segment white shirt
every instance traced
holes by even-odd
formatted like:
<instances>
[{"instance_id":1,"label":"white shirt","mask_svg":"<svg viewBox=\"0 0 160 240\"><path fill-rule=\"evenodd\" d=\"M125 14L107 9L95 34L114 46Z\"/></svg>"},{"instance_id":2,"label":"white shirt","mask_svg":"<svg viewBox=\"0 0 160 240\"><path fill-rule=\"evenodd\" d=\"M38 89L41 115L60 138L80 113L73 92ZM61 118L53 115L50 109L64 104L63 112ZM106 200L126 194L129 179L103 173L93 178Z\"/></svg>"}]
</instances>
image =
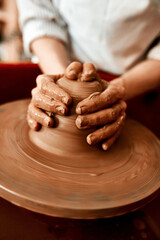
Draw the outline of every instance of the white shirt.
<instances>
[{"instance_id":1,"label":"white shirt","mask_svg":"<svg viewBox=\"0 0 160 240\"><path fill-rule=\"evenodd\" d=\"M115 74L121 74L123 73L141 61L146 58L151 58L160 60L160 0L17 0L20 17L20 25L23 33L24 47L27 54L31 54L29 46L34 39L44 36L53 36L65 42L69 46L71 42L72 54L72 60L78 60L84 62L91 62L95 65L97 69L114 73Z\"/></svg>"}]
</instances>

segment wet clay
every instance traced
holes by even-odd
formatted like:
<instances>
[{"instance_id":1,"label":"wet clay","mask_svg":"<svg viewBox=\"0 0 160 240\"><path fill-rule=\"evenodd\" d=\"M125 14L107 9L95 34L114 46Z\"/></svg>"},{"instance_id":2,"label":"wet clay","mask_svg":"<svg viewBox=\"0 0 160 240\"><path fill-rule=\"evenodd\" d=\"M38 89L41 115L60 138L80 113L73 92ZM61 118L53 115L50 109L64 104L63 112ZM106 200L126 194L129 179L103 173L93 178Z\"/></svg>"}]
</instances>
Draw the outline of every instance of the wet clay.
<instances>
[{"instance_id":1,"label":"wet clay","mask_svg":"<svg viewBox=\"0 0 160 240\"><path fill-rule=\"evenodd\" d=\"M27 99L6 104L0 106L0 143L1 147L0 158L0 196L17 205L28 209L37 212L52 216L87 219L88 218L98 218L116 216L137 209L145 204L158 194L160 185L160 141L148 129L135 121L128 118L119 138L112 148L106 152L96 147L92 147L87 144L83 137L83 131L78 130L73 123L74 114L70 116L68 121L60 116L59 123L55 129L50 129L43 127L40 132L35 132L30 130L26 122L26 113L29 102Z\"/></svg>"},{"instance_id":2,"label":"wet clay","mask_svg":"<svg viewBox=\"0 0 160 240\"><path fill-rule=\"evenodd\" d=\"M92 128L88 130L79 130L76 125L76 121L77 115L75 111L77 104L82 100L88 97L92 94L98 94L103 91L103 87L100 81L93 79L89 81L83 81L82 75L83 73L79 75L79 78L75 79L75 74L72 69L68 68L66 75L73 79L69 79L65 76L61 78L56 82L58 86L67 92L72 98L72 104L70 108L70 112L68 116L61 116L56 114L54 118L56 122L56 126L53 128L47 128L43 126L41 130L38 133L34 131L30 130L29 132L30 140L39 147L51 153L55 153L56 152L62 156L67 156L67 154L70 159L70 155L75 157L75 155L83 154L86 158L92 156L92 154L95 154L89 146L86 141L87 135L95 130ZM81 71L80 66L77 66L76 62L77 69L76 67L76 75ZM71 76L69 75L70 71L72 74ZM93 75L92 73L91 77L92 79ZM84 72L88 76L86 73L87 71ZM74 68L75 71L75 65Z\"/></svg>"}]
</instances>

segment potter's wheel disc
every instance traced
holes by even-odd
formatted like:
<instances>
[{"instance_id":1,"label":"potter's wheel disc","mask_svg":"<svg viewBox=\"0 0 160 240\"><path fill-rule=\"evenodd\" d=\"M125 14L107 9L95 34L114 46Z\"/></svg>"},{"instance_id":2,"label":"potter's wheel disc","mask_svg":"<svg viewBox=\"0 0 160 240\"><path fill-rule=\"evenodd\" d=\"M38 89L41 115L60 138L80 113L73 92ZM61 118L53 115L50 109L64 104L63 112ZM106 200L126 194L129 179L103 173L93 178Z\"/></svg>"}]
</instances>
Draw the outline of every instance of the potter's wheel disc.
<instances>
[{"instance_id":1,"label":"potter's wheel disc","mask_svg":"<svg viewBox=\"0 0 160 240\"><path fill-rule=\"evenodd\" d=\"M74 163L65 153L62 163L58 154L54 153L49 153L36 145L30 140L29 133L29 129L26 123L26 111L28 104L28 100L21 100L6 104L0 106L0 112L0 196L15 204L30 210L52 216L76 218L94 218L109 217L122 214L136 209L142 206L153 198L158 192L160 185L160 142L150 131L140 124L127 118L122 134L114 146L107 152L96 150L99 157L95 159L91 153L91 159L85 161L85 157L80 160L81 153L76 158L74 154Z\"/></svg>"}]
</instances>

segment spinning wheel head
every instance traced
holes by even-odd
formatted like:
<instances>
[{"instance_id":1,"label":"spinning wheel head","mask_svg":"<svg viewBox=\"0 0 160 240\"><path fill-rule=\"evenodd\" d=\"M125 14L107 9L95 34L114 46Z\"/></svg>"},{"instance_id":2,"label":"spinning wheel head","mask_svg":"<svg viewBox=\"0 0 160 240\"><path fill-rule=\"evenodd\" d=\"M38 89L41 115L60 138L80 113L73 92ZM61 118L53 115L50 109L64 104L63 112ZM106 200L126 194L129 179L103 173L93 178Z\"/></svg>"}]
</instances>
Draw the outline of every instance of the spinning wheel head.
<instances>
[{"instance_id":1,"label":"spinning wheel head","mask_svg":"<svg viewBox=\"0 0 160 240\"><path fill-rule=\"evenodd\" d=\"M75 218L99 218L120 215L138 208L142 206L152 199L158 193L160 185L160 144L158 139L146 128L133 120L128 119L120 137L112 149L106 152L96 148L92 148L82 144L84 150L71 147L76 138L73 134L72 143L66 142L66 150L61 147L65 144L59 140L61 134L55 133L54 139L57 139L58 146L49 151L33 140L26 122L26 111L28 104L28 100L22 100L2 105L0 108L0 116L1 122L0 129L1 133L0 138L1 149L0 162L0 196L20 206L28 209L37 212L52 216ZM46 136L44 128L40 133ZM66 137L70 134L66 132ZM39 135L37 134L37 140Z\"/></svg>"}]
</instances>

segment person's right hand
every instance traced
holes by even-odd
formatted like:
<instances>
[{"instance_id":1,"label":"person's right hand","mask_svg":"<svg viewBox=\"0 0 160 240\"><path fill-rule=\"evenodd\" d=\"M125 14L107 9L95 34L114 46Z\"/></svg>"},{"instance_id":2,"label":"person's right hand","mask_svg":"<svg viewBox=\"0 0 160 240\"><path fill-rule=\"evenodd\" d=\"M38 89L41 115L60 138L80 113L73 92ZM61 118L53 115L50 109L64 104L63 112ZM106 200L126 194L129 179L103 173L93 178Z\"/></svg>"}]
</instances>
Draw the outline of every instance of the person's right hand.
<instances>
[{"instance_id":1,"label":"person's right hand","mask_svg":"<svg viewBox=\"0 0 160 240\"><path fill-rule=\"evenodd\" d=\"M52 113L55 113L61 115L67 115L68 111L68 106L72 103L72 99L68 93L67 93L56 84L57 80L63 76L64 75L39 75L36 80L37 86L32 91L32 98L30 103L28 107L27 116L28 125L29 125L31 129L38 131L40 129L41 125L49 127L52 127L54 124L54 120L52 116L51 118ZM48 112L49 114L46 113Z\"/></svg>"}]
</instances>

